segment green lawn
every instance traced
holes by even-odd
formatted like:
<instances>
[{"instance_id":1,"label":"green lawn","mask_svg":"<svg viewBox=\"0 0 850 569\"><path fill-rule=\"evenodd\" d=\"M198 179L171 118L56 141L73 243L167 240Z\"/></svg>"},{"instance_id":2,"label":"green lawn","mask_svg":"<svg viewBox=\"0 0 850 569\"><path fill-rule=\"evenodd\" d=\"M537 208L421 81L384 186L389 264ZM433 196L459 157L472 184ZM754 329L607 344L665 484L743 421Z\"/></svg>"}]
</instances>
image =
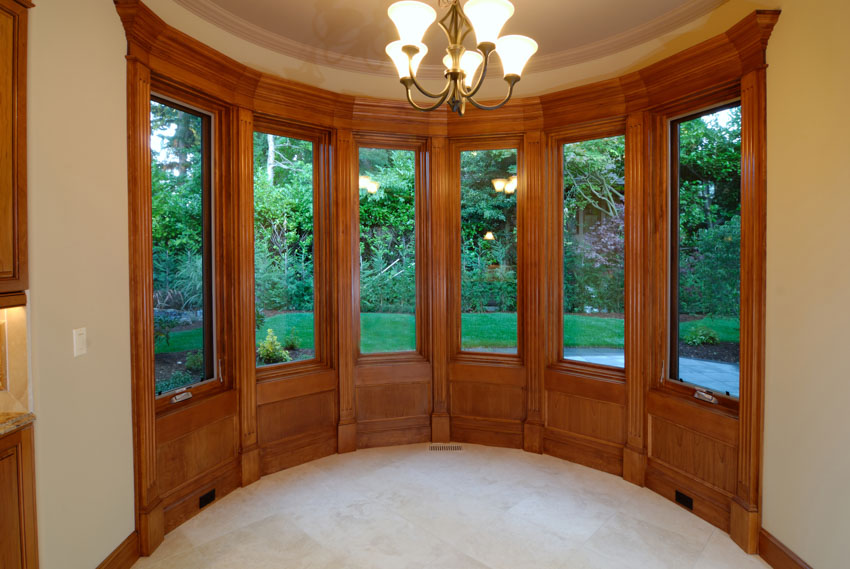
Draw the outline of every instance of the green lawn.
<instances>
[{"instance_id":1,"label":"green lawn","mask_svg":"<svg viewBox=\"0 0 850 569\"><path fill-rule=\"evenodd\" d=\"M403 351L415 349L414 316L409 314L366 313L361 316L361 348L364 353ZM468 313L462 315L463 349L486 348L515 348L517 344L517 317L515 313ZM599 347L622 348L624 344L624 323L623 319L594 317L578 314L566 314L564 318L564 347ZM314 348L313 313L285 313L268 317L256 336L258 342L264 340L270 327L281 341L293 330L299 338L301 348ZM718 334L720 342L733 342L739 339L739 321L733 318L707 318L680 324L681 334L696 326L704 325L714 329ZM160 341L157 346L157 353L166 353L200 349L202 345L202 335L199 329L172 332L169 346Z\"/></svg>"}]
</instances>

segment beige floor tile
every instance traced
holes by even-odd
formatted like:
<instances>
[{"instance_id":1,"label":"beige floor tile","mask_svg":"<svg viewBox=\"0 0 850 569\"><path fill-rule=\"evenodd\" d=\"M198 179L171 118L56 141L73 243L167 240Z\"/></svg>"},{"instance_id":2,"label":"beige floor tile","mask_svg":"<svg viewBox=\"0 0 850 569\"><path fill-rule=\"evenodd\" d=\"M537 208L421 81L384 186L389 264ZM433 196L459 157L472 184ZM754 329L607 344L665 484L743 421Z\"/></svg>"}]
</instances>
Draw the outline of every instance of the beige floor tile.
<instances>
[{"instance_id":1,"label":"beige floor tile","mask_svg":"<svg viewBox=\"0 0 850 569\"><path fill-rule=\"evenodd\" d=\"M769 565L757 555L746 555L731 539L728 534L718 529L714 531L705 549L696 564L694 569L769 569Z\"/></svg>"}]
</instances>

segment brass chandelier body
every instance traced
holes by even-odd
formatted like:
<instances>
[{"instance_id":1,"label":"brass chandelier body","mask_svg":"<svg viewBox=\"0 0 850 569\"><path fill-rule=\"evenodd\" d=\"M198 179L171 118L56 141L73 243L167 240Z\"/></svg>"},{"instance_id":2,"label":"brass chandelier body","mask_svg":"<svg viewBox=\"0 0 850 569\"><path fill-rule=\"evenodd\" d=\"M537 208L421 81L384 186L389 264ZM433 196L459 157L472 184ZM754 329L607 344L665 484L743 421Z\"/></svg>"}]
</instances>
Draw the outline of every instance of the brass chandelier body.
<instances>
[{"instance_id":1,"label":"brass chandelier body","mask_svg":"<svg viewBox=\"0 0 850 569\"><path fill-rule=\"evenodd\" d=\"M393 8L402 4L412 5L420 2L397 2L388 11L398 27L402 40L387 45L387 52L394 61L399 72L400 82L404 85L408 102L415 108L422 111L434 111L446 103L452 111L463 117L468 103L482 110L495 110L505 105L512 97L516 83L520 81L522 68L537 48L536 42L523 36L508 36L498 39L499 47L495 41L481 40L478 27L469 18L458 0L440 0L440 6L449 8L444 16L437 22L447 38L448 44L444 60L446 84L440 92L433 92L424 87L416 77L416 71L428 48L420 42L409 39L425 31L430 23L411 36L393 15ZM482 86L490 68L490 58L495 51L500 55L505 70L504 79L508 86L507 95L499 102L492 105L484 105L475 98ZM513 12L513 6L506 0L469 0L479 11L487 9L486 2L493 2L504 10L509 8L505 22ZM479 40L476 50L469 50L463 45L467 38L474 31ZM414 89L420 94L432 100L432 104L420 105L413 99ZM514 51L518 41L521 54L513 56L513 61L509 68L507 58L510 51ZM498 34L505 21L501 21L495 29L491 22L489 31ZM425 5L416 9L434 11ZM407 62L400 57L399 50Z\"/></svg>"}]
</instances>

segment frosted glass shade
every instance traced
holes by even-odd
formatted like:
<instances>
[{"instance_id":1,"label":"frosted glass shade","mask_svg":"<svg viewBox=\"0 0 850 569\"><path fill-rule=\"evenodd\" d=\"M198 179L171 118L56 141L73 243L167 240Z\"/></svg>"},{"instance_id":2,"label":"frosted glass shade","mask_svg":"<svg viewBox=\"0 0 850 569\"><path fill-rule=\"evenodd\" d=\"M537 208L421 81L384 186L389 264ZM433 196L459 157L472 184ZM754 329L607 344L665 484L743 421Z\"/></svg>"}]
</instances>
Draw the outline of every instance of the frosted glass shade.
<instances>
[{"instance_id":1,"label":"frosted glass shade","mask_svg":"<svg viewBox=\"0 0 850 569\"><path fill-rule=\"evenodd\" d=\"M378 189L379 189L380 185L378 182L370 180L366 186L366 189L368 193L373 194L377 193Z\"/></svg>"},{"instance_id":2,"label":"frosted glass shade","mask_svg":"<svg viewBox=\"0 0 850 569\"><path fill-rule=\"evenodd\" d=\"M492 179L492 183L496 192L503 192L508 182L508 179Z\"/></svg>"},{"instance_id":3,"label":"frosted glass shade","mask_svg":"<svg viewBox=\"0 0 850 569\"><path fill-rule=\"evenodd\" d=\"M524 68L529 59L538 50L538 44L532 39L525 36L517 35L509 35L498 39L496 43L496 51L501 59L504 73L505 76L512 75L521 76Z\"/></svg>"},{"instance_id":4,"label":"frosted glass shade","mask_svg":"<svg viewBox=\"0 0 850 569\"><path fill-rule=\"evenodd\" d=\"M406 0L393 3L388 9L388 14L396 26L402 45L415 45L421 43L427 29L436 20L436 11L430 6L421 2Z\"/></svg>"},{"instance_id":5,"label":"frosted glass shade","mask_svg":"<svg viewBox=\"0 0 850 569\"><path fill-rule=\"evenodd\" d=\"M484 58L478 51L465 51L460 58L460 69L464 72L465 78L464 82L467 87L471 87L476 72L483 62ZM446 54L443 59L444 66L449 70L453 69L452 55Z\"/></svg>"},{"instance_id":6,"label":"frosted glass shade","mask_svg":"<svg viewBox=\"0 0 850 569\"><path fill-rule=\"evenodd\" d=\"M484 239L487 240L495 240L495 237L492 231L487 231L485 234Z\"/></svg>"},{"instance_id":7,"label":"frosted glass shade","mask_svg":"<svg viewBox=\"0 0 850 569\"><path fill-rule=\"evenodd\" d=\"M505 194L512 194L516 192L517 186L517 176L512 176L507 182L504 188Z\"/></svg>"},{"instance_id":8,"label":"frosted glass shade","mask_svg":"<svg viewBox=\"0 0 850 569\"><path fill-rule=\"evenodd\" d=\"M414 75L416 73L421 62L428 50L427 46L421 42L413 44L407 44L402 39L388 44L386 48L386 52L391 58L397 69L400 80L410 76L408 57L401 49L406 45L414 45L419 48L419 52L413 57L411 62Z\"/></svg>"},{"instance_id":9,"label":"frosted glass shade","mask_svg":"<svg viewBox=\"0 0 850 569\"><path fill-rule=\"evenodd\" d=\"M359 179L359 188L364 189L368 187L369 182L371 182L371 179L367 176L360 176Z\"/></svg>"},{"instance_id":10,"label":"frosted glass shade","mask_svg":"<svg viewBox=\"0 0 850 569\"><path fill-rule=\"evenodd\" d=\"M507 0L470 0L464 5L463 10L473 27L478 44L487 43L496 43L502 28L507 21L514 13L514 6Z\"/></svg>"}]
</instances>

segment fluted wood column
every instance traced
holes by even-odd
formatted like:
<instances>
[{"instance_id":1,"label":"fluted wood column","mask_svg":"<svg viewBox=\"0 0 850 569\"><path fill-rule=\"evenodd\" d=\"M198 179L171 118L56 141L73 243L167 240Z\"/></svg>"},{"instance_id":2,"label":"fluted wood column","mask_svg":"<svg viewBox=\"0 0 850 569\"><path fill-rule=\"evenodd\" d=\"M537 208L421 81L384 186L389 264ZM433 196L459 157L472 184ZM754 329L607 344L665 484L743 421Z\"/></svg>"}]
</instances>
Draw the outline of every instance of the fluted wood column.
<instances>
[{"instance_id":1,"label":"fluted wood column","mask_svg":"<svg viewBox=\"0 0 850 569\"><path fill-rule=\"evenodd\" d=\"M522 272L525 278L522 289L522 296L525 307L525 332L523 356L527 372L527 405L523 436L523 447L526 451L540 453L542 449L544 387L544 372L546 357L546 336L543 327L545 320L545 282L543 270L545 251L543 244L545 225L540 220L544 219L545 155L544 135L541 130L526 132L524 139L522 174L520 188L519 213L523 228L519 231L524 237Z\"/></svg>"},{"instance_id":2,"label":"fluted wood column","mask_svg":"<svg viewBox=\"0 0 850 569\"><path fill-rule=\"evenodd\" d=\"M352 131L347 129L338 129L334 137L333 189L335 217L334 221L337 257L338 280L339 412L338 439L338 451L342 453L356 450L357 434L355 403L354 368L359 349L354 323L354 316L356 297L354 284L355 268L354 263L359 259L358 230L355 223L359 206L356 180L357 172L357 150Z\"/></svg>"},{"instance_id":3,"label":"fluted wood column","mask_svg":"<svg viewBox=\"0 0 850 569\"><path fill-rule=\"evenodd\" d=\"M650 250L648 237L649 213L648 207L649 177L649 115L645 112L638 112L628 115L626 130L625 222L626 232L625 333L627 398L626 415L626 445L624 449L623 478L643 487L647 461L646 436L646 395L652 366L648 359L650 347L646 340L652 333L651 307L648 303L654 282L649 255Z\"/></svg>"},{"instance_id":4,"label":"fluted wood column","mask_svg":"<svg viewBox=\"0 0 850 569\"><path fill-rule=\"evenodd\" d=\"M445 137L431 137L429 145L429 177L431 186L432 208L430 213L431 231L431 282L433 287L431 299L433 344L432 349L433 389L432 442L450 442L450 433L448 364L451 351L449 328L452 324L449 314L448 283L450 268L448 264L450 221L447 216L451 187L448 178L449 169L448 142Z\"/></svg>"}]
</instances>

